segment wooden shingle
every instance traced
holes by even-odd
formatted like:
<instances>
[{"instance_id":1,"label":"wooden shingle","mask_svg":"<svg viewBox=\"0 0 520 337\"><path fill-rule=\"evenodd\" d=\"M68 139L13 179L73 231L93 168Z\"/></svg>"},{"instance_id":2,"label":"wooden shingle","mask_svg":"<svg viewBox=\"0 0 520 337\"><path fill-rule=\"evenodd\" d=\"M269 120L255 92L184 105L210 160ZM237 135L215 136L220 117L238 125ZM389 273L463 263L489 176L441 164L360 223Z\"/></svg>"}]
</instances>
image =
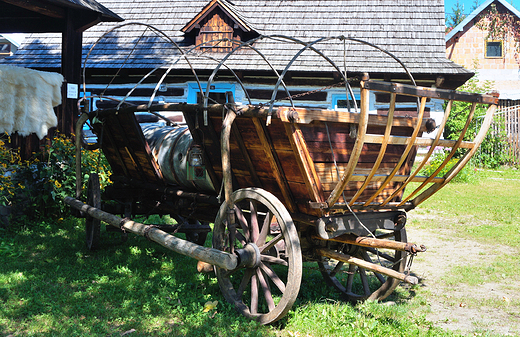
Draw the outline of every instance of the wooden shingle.
<instances>
[{"instance_id":1,"label":"wooden shingle","mask_svg":"<svg viewBox=\"0 0 520 337\"><path fill-rule=\"evenodd\" d=\"M398 57L413 73L461 76L468 79L472 73L446 59L444 37L444 4L442 0L383 0L331 0L319 1L291 0L277 1L259 0L223 1L243 20L260 35L272 35L279 34L310 41L323 37L345 36L364 40L377 45ZM99 0L103 5L129 22L139 22L151 25L162 31L182 47L187 48L189 44L181 30L191 20L208 4L209 0L184 1L180 0L132 0L128 1L110 0ZM90 67L119 67L125 59L128 52L138 40L141 48L126 62L136 67L157 67L179 52L159 36L153 41L140 40L144 26L126 26L110 34L113 38L96 46L97 52L91 55ZM32 35L24 42L16 55L7 60L12 64L27 67L59 67L59 52L55 53L52 49L60 50L60 37L45 35ZM353 72L402 73L402 69L395 61L372 48L349 41L346 41L348 69ZM302 46L284 45L265 39L255 44L269 59L282 68ZM242 57L232 57L232 67L237 70L269 70L267 66L252 50L241 52ZM330 67L315 53L306 52L304 58L290 69L301 71L326 70ZM102 23L91 28L84 33L84 55L100 36L117 24L111 23ZM340 65L343 61L343 43L337 40L319 46ZM216 64L212 61L202 59L196 61L197 67L210 69Z\"/></svg>"}]
</instances>

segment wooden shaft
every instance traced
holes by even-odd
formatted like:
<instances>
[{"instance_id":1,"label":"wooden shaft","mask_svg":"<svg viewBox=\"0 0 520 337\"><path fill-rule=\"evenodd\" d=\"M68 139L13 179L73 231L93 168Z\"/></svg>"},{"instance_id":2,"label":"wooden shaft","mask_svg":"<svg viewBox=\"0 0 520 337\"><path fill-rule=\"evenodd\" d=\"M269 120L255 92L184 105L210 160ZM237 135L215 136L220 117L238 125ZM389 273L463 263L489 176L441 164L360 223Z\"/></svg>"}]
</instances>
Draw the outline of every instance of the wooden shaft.
<instances>
[{"instance_id":1,"label":"wooden shaft","mask_svg":"<svg viewBox=\"0 0 520 337\"><path fill-rule=\"evenodd\" d=\"M105 222L113 226L138 235L143 236L167 248L180 254L185 255L210 264L218 266L227 270L234 270L238 264L238 258L234 255L211 248L201 246L185 240L176 237L150 225L146 225L125 219L119 217L88 205L76 199L69 197L65 197L64 202L72 207L81 211L92 217Z\"/></svg>"},{"instance_id":2,"label":"wooden shaft","mask_svg":"<svg viewBox=\"0 0 520 337\"><path fill-rule=\"evenodd\" d=\"M367 237L360 236L356 236L351 234L344 234L327 240L337 242L350 244L359 246L366 247L381 249L390 249L400 251L405 251L413 253L426 251L424 247L418 248L416 244L412 243L402 242L390 240L378 239ZM318 239L323 240L322 238L316 235L312 235L313 239Z\"/></svg>"},{"instance_id":3,"label":"wooden shaft","mask_svg":"<svg viewBox=\"0 0 520 337\"><path fill-rule=\"evenodd\" d=\"M418 284L418 280L415 276L406 275L389 268L383 267L349 255L336 252L332 250L323 248L320 248L316 250L319 255L330 258L347 263L352 264L365 269L385 275L408 283L413 285Z\"/></svg>"}]
</instances>

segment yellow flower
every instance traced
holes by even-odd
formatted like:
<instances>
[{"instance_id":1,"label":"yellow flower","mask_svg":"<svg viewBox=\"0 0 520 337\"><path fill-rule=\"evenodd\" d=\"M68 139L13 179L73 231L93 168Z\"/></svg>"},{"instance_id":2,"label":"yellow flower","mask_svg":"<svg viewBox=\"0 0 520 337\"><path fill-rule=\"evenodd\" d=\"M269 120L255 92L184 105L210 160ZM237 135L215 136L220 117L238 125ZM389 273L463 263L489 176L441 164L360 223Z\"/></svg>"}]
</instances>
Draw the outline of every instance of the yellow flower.
<instances>
[{"instance_id":1,"label":"yellow flower","mask_svg":"<svg viewBox=\"0 0 520 337\"><path fill-rule=\"evenodd\" d=\"M54 182L54 183L57 188L61 188L62 187L61 182L60 184L57 180L55 181Z\"/></svg>"}]
</instances>

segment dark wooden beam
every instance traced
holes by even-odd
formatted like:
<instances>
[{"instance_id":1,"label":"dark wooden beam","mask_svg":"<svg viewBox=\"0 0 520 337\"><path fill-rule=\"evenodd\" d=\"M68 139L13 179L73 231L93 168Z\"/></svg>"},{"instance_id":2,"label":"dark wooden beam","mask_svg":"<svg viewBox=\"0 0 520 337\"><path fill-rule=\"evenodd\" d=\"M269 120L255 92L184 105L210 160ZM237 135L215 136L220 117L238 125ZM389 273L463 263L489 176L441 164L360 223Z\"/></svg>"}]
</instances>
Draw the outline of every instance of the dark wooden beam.
<instances>
[{"instance_id":1,"label":"dark wooden beam","mask_svg":"<svg viewBox=\"0 0 520 337\"><path fill-rule=\"evenodd\" d=\"M40 13L48 17L64 19L66 15L66 13L64 9L47 3L44 1L17 0L2 0L3 2L35 12Z\"/></svg>"},{"instance_id":2,"label":"dark wooden beam","mask_svg":"<svg viewBox=\"0 0 520 337\"><path fill-rule=\"evenodd\" d=\"M59 131L67 135L71 135L74 131L74 125L79 115L77 104L77 99L71 99L67 98L67 83L76 84L80 85L81 77L82 36L83 33L74 29L75 22L77 19L77 14L72 10L67 10L67 27L62 36L62 49L61 72L64 77L65 82L62 88L62 104L58 111L58 127Z\"/></svg>"}]
</instances>

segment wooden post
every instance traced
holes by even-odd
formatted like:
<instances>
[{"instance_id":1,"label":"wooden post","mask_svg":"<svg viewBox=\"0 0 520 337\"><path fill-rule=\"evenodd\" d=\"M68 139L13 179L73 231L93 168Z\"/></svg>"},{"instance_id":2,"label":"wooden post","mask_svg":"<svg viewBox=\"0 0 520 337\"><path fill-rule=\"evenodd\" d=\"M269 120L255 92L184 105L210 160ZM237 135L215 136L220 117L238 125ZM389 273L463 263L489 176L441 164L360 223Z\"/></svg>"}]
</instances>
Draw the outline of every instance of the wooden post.
<instances>
[{"instance_id":1,"label":"wooden post","mask_svg":"<svg viewBox=\"0 0 520 337\"><path fill-rule=\"evenodd\" d=\"M62 103L58 110L58 130L69 137L74 131L74 126L79 116L77 104L77 99L71 99L67 98L67 83L80 85L81 79L82 43L82 32L75 30L75 17L73 9L67 9L66 18L66 27L62 35L62 45L61 72L65 80L62 90Z\"/></svg>"}]
</instances>

